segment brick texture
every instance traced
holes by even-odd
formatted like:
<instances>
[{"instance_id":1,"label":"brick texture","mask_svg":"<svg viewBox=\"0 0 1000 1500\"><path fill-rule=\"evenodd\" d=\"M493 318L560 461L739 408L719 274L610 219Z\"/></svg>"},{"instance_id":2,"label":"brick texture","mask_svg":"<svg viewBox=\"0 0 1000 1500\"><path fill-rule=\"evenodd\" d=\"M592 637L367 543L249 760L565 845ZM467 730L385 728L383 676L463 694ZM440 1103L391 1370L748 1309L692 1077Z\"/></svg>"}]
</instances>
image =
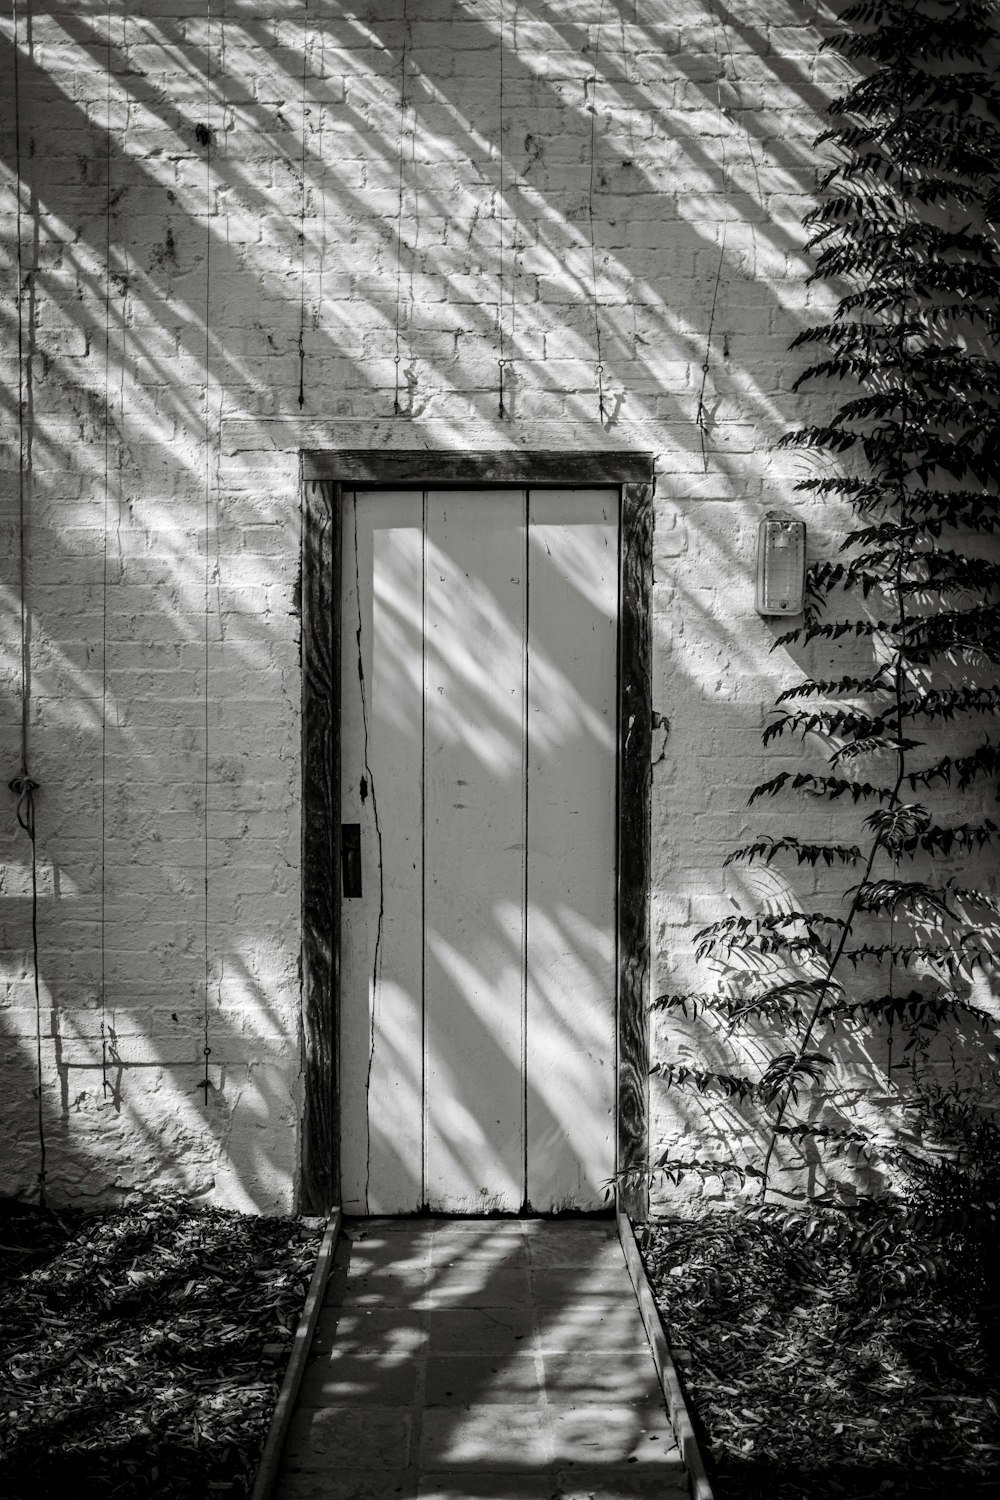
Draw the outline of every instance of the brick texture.
<instances>
[{"instance_id":1,"label":"brick texture","mask_svg":"<svg viewBox=\"0 0 1000 1500\"><path fill-rule=\"evenodd\" d=\"M4 335L0 459L4 568L2 765L13 775L19 762L18 442L25 444L31 767L41 789L37 801L43 1100L51 1193L81 1202L171 1185L236 1207L286 1211L295 1203L300 1111L298 453L305 446L628 448L657 454L653 697L670 728L653 769L655 991L707 982L693 958L693 931L753 895L721 862L757 823L745 795L793 751L763 755L759 739L767 704L803 665L752 610L755 527L766 508L783 504L809 522L812 556L832 555L845 518L792 492L804 462L774 446L817 400L793 393L792 336L829 309L830 292L809 285L801 217L813 200L821 111L840 66L819 48L824 7L750 0L736 11L712 1L410 0L344 6L337 0L37 0L15 6L20 123L21 413L18 429L16 150L11 13L0 21ZM0 829L2 1192L35 1191L34 1048L28 850L10 801ZM744 1124L658 1090L653 1083L653 1150L736 1151ZM852 813L808 798L792 814L800 835L856 832ZM705 1055L705 1035L657 1023L657 1057ZM884 1057L859 1058L844 1087L885 1093ZM500 330L506 367L506 416L498 417ZM791 882L804 898L831 881L826 873ZM206 983L210 1090L202 1092ZM403 416L392 415L397 351ZM598 414L597 361L603 365L605 419Z\"/></svg>"}]
</instances>

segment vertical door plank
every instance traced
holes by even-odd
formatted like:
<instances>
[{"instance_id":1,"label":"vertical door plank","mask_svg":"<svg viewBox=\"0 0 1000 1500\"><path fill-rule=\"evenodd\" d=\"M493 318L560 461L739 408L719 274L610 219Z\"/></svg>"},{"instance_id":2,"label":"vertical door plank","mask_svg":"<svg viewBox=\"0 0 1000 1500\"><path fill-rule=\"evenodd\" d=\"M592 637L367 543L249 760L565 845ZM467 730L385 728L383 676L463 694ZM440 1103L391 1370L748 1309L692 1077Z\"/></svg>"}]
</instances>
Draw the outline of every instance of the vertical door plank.
<instances>
[{"instance_id":1,"label":"vertical door plank","mask_svg":"<svg viewBox=\"0 0 1000 1500\"><path fill-rule=\"evenodd\" d=\"M341 772L341 822L360 824L362 896L341 900L341 1072L343 1207L349 1212L409 1212L421 1207L421 781L423 557L422 498L418 491L346 493L343 529Z\"/></svg>"},{"instance_id":2,"label":"vertical door plank","mask_svg":"<svg viewBox=\"0 0 1000 1500\"><path fill-rule=\"evenodd\" d=\"M460 1213L517 1212L524 1200L522 969L524 864L524 637L525 493L515 489L488 492L435 491L427 495L425 665L425 944L426 1199L432 1209Z\"/></svg>"},{"instance_id":3,"label":"vertical door plank","mask_svg":"<svg viewBox=\"0 0 1000 1500\"><path fill-rule=\"evenodd\" d=\"M600 490L531 490L529 497L528 628L527 1092L528 1200L536 1211L600 1208L614 1170L615 1046L615 912L618 565L618 491Z\"/></svg>"}]
</instances>

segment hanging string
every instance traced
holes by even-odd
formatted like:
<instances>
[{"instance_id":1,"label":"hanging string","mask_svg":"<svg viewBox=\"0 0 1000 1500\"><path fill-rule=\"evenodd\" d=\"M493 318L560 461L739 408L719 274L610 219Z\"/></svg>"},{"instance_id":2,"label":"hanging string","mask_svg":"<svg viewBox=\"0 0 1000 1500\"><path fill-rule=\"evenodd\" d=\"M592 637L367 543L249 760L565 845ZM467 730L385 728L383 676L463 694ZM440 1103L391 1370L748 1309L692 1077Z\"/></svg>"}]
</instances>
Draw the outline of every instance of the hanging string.
<instances>
[{"instance_id":1,"label":"hanging string","mask_svg":"<svg viewBox=\"0 0 1000 1500\"><path fill-rule=\"evenodd\" d=\"M513 216L510 237L509 272L509 306L510 310L509 345L511 352L505 361L509 375L513 376L514 352L516 345L516 307L517 261L519 226L516 197L512 192ZM513 24L510 35L510 44L516 57L516 46L517 0L513 0ZM503 153L503 119L504 101L501 79L501 97L500 101L501 119L501 164ZM503 1L501 0L501 39L503 44ZM504 48L502 44L501 49L501 66Z\"/></svg>"},{"instance_id":2,"label":"hanging string","mask_svg":"<svg viewBox=\"0 0 1000 1500\"><path fill-rule=\"evenodd\" d=\"M601 36L605 0L601 0L595 38L593 93L591 105L590 160L588 207L590 234L595 335L596 373L598 395L599 417L601 422L605 422L605 409L603 383L603 370L597 274L596 244L594 228L594 193L597 92Z\"/></svg>"},{"instance_id":3,"label":"hanging string","mask_svg":"<svg viewBox=\"0 0 1000 1500\"><path fill-rule=\"evenodd\" d=\"M499 354L498 363L498 417L505 418L504 381L505 356L504 351L503 300L504 201L504 57L505 43L504 20L504 0L499 0L499 92L498 125L498 289L497 316Z\"/></svg>"},{"instance_id":4,"label":"hanging string","mask_svg":"<svg viewBox=\"0 0 1000 1500\"><path fill-rule=\"evenodd\" d=\"M35 1085L38 1156L37 1184L40 1206L46 1205L46 1145L43 1102L42 1023L39 965L38 925L38 894L35 795L40 785L29 776L30 637L27 604L27 483L30 462L29 441L25 426L25 343L22 299L24 276L22 252L22 159L18 25L16 0L12 0L14 137L16 177L16 228L18 397L18 438L19 460L18 477L21 711L20 772L8 782L9 788L17 797L16 820L30 841L32 965L35 1009L36 1077Z\"/></svg>"},{"instance_id":5,"label":"hanging string","mask_svg":"<svg viewBox=\"0 0 1000 1500\"><path fill-rule=\"evenodd\" d=\"M222 491L222 460L223 430L226 389L225 381L220 379L218 383L218 401L214 434L215 463L212 520L212 531L214 539L214 556L213 571L216 594L216 614L219 638L219 664L225 668L225 631L222 601L221 575L220 498ZM217 55L218 61L216 94L217 98L217 114L221 121L221 147L216 152L216 160L221 155L224 162L228 165L228 144L231 119L227 97L226 79L227 59L227 29L226 0L220 2Z\"/></svg>"},{"instance_id":6,"label":"hanging string","mask_svg":"<svg viewBox=\"0 0 1000 1500\"><path fill-rule=\"evenodd\" d=\"M318 107L316 162L315 170L318 183L319 209L319 240L317 250L317 320L321 325L324 293L325 249L327 222L327 196L324 179L324 126L326 111L323 89L325 82L325 52L326 26L320 25L318 33L319 56L318 61L318 83L317 87Z\"/></svg>"},{"instance_id":7,"label":"hanging string","mask_svg":"<svg viewBox=\"0 0 1000 1500\"><path fill-rule=\"evenodd\" d=\"M12 0L12 18L14 51L13 84L16 179L17 183L16 228L18 395L19 473L18 490L19 510L20 560L19 564L21 716L20 766L22 778L27 776L28 756L28 702L30 670L26 605L26 439L24 417L25 400L23 291L24 279L22 248L23 215L22 206L22 147L20 125L20 75L16 0Z\"/></svg>"},{"instance_id":8,"label":"hanging string","mask_svg":"<svg viewBox=\"0 0 1000 1500\"><path fill-rule=\"evenodd\" d=\"M111 131L112 13L110 0L107 11L106 77L106 204L104 327L105 338L104 387L105 414L104 433L104 473L102 604L102 717L101 744L101 885L100 908L100 1024L102 1095L105 1100L109 1095L106 996L106 875L107 779L108 627L108 550L110 503L110 454L111 432L110 371L111 277Z\"/></svg>"},{"instance_id":9,"label":"hanging string","mask_svg":"<svg viewBox=\"0 0 1000 1500\"><path fill-rule=\"evenodd\" d=\"M403 39L402 37L398 161L398 196L396 238L396 283L394 329L394 394L393 411L396 416L403 414L400 402L400 329L402 266L401 260L404 183L404 146L405 116L407 107L406 88L406 72L409 25L407 15L407 0L403 0L402 13Z\"/></svg>"},{"instance_id":10,"label":"hanging string","mask_svg":"<svg viewBox=\"0 0 1000 1500\"><path fill-rule=\"evenodd\" d=\"M306 201L307 129L306 125L307 83L308 5L308 0L303 0L301 115L302 122L300 211L300 297L298 341L299 375L298 404L301 411L305 402L304 378L305 358L304 346L306 294L305 287L306 239L305 233Z\"/></svg>"},{"instance_id":11,"label":"hanging string","mask_svg":"<svg viewBox=\"0 0 1000 1500\"><path fill-rule=\"evenodd\" d=\"M211 344L210 340L211 272L212 131L206 124L197 134L205 149L206 226L204 332L205 391L204 444L204 660L204 773L203 796L204 911L203 1071L201 1087L204 1092L204 1103L207 1108L210 1089L209 1059L211 1055L209 1001L210 971L209 918L209 848L210 610L211 576L209 541L211 530L211 432L209 399ZM206 112L211 119L211 9L209 5L206 18Z\"/></svg>"},{"instance_id":12,"label":"hanging string","mask_svg":"<svg viewBox=\"0 0 1000 1500\"><path fill-rule=\"evenodd\" d=\"M122 269L121 278L120 342L118 368L118 439L116 457L116 480L114 517L116 552L115 565L118 581L122 581L123 569L121 536L122 510L121 500L124 493L124 481L126 430L126 365L127 343L126 306L130 271L127 246L123 244L119 248ZM112 1009L112 1018L107 1025L107 1045L109 1062L120 1066L117 1048L117 1038ZM128 56L128 13L124 10L121 17L122 30L121 39L122 56ZM127 135L130 119L130 104L128 92L123 90L124 117L122 122L123 140ZM108 1083L115 1110L121 1110L121 1086ZM103 811L102 807L102 859L103 855ZM102 793L105 779L102 766ZM102 944L105 939L102 920ZM106 722L102 727L102 735L106 728ZM103 869L102 865L102 897L103 893Z\"/></svg>"},{"instance_id":13,"label":"hanging string","mask_svg":"<svg viewBox=\"0 0 1000 1500\"><path fill-rule=\"evenodd\" d=\"M629 62L632 51L628 39L623 6L618 12L620 45L620 68L625 87L626 97L630 97L632 92L632 82L629 71ZM637 309L638 298L631 296L628 300L632 323L633 354L638 352L640 338ZM634 111L629 107L627 114L628 159L633 162L636 157L636 149Z\"/></svg>"}]
</instances>

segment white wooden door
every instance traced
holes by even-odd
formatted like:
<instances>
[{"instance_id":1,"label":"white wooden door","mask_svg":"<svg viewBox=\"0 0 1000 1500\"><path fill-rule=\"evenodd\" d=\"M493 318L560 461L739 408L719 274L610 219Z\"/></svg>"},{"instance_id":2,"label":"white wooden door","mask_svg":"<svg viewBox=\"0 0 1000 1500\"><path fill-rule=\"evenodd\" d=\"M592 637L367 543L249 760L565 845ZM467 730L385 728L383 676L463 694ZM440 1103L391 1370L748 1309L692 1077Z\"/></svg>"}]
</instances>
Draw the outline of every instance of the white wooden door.
<instances>
[{"instance_id":1,"label":"white wooden door","mask_svg":"<svg viewBox=\"0 0 1000 1500\"><path fill-rule=\"evenodd\" d=\"M346 1212L406 1213L422 1208L467 1214L598 1208L614 1168L616 723L618 591L618 492L612 489L361 491L344 497L342 640L342 820L360 839L360 857L345 873L341 931L340 1078L342 1199Z\"/></svg>"}]
</instances>

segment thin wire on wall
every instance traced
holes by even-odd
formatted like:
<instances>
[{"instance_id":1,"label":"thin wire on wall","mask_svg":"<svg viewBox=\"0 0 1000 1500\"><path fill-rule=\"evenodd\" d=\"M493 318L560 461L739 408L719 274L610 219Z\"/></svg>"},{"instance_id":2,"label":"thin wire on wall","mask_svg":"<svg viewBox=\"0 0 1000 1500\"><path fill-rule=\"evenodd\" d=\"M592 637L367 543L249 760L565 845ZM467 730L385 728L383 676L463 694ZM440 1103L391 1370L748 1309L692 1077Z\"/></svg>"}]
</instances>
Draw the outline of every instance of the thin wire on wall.
<instances>
[{"instance_id":1,"label":"thin wire on wall","mask_svg":"<svg viewBox=\"0 0 1000 1500\"><path fill-rule=\"evenodd\" d=\"M317 329L321 328L324 290L324 265L327 219L324 161L324 127L326 112L326 104L324 96L326 27L321 23L318 30L317 101L318 108L315 179L317 183L319 215L319 235L316 259L317 283L316 309Z\"/></svg>"},{"instance_id":2,"label":"thin wire on wall","mask_svg":"<svg viewBox=\"0 0 1000 1500\"><path fill-rule=\"evenodd\" d=\"M742 102L740 82L736 75L728 29L722 13L717 16L713 0L707 0L712 27L713 43L718 64L717 107L719 117L723 199L727 200L729 191L729 167L725 134L730 118L723 101L723 85L727 59L733 72L733 81L737 96ZM729 217L723 219L718 262L714 280L704 360L702 364L696 418L699 434L704 472L708 472L708 414L705 402L705 395L710 368L717 308L723 271L725 266ZM756 183L758 201L762 206L764 201L752 134L749 128L744 126L747 152ZM728 336L723 337L723 358L729 355ZM723 38L724 54L719 51L717 27Z\"/></svg>"},{"instance_id":3,"label":"thin wire on wall","mask_svg":"<svg viewBox=\"0 0 1000 1500\"><path fill-rule=\"evenodd\" d=\"M14 54L13 77L15 152L17 187L16 228L18 392L19 477L18 485L20 554L19 565L20 623L20 663L21 709L20 771L23 777L27 777L28 757L28 699L30 672L26 604L26 439L24 417L25 395L24 367L23 266L22 154L20 100L20 65L16 0L12 2L12 14Z\"/></svg>"},{"instance_id":4,"label":"thin wire on wall","mask_svg":"<svg viewBox=\"0 0 1000 1500\"><path fill-rule=\"evenodd\" d=\"M624 9L622 7L618 12L620 45L620 69L625 88L625 97L630 100L632 95L632 82L629 70L629 62L632 51L629 44ZM626 116L627 124L628 159L633 162L636 158L636 146L633 108L629 105ZM639 333L637 307L638 299L635 295L628 297L628 306L631 313L632 327L633 353L637 352L639 345Z\"/></svg>"},{"instance_id":5,"label":"thin wire on wall","mask_svg":"<svg viewBox=\"0 0 1000 1500\"><path fill-rule=\"evenodd\" d=\"M121 538L126 432L126 374L127 330L126 307L130 271L127 245L120 243L118 247L121 269L120 341L118 363L118 418L119 424L116 463L116 478L114 524L116 548L115 563L118 581L122 582L124 571ZM108 1052L111 1063L117 1065L120 1077L120 1061L117 1050L117 1040L113 1007L107 1029ZM130 118L130 102L127 88L122 89L122 99L124 110L121 129L123 142L127 136ZM128 10L121 13L121 50L124 57L128 56ZM120 1085L111 1085L111 1093L116 1109L120 1109Z\"/></svg>"},{"instance_id":6,"label":"thin wire on wall","mask_svg":"<svg viewBox=\"0 0 1000 1500\"><path fill-rule=\"evenodd\" d=\"M307 188L306 177L307 151L307 123L308 19L308 0L303 0L301 106L301 125L302 135L300 169L301 175L300 198L300 295L298 345L299 375L298 404L301 411L305 403L305 388L304 384L305 354L304 345L306 310L305 274L306 256L306 236L305 231Z\"/></svg>"},{"instance_id":7,"label":"thin wire on wall","mask_svg":"<svg viewBox=\"0 0 1000 1500\"><path fill-rule=\"evenodd\" d=\"M504 17L504 0L499 0L499 88L498 121L498 293L497 312L498 340L498 414L501 419L506 416L504 394L504 371L506 362L504 348L503 299L504 206L504 58L505 40Z\"/></svg>"},{"instance_id":8,"label":"thin wire on wall","mask_svg":"<svg viewBox=\"0 0 1000 1500\"><path fill-rule=\"evenodd\" d=\"M393 409L394 415L401 415L400 390L401 336L400 332L402 273L402 229L404 186L404 150L405 118L407 106L406 87L406 74L409 27L407 12L407 0L403 0L402 13L403 36L401 50L400 111L399 118L396 247L396 281L394 327L394 396Z\"/></svg>"},{"instance_id":9,"label":"thin wire on wall","mask_svg":"<svg viewBox=\"0 0 1000 1500\"><path fill-rule=\"evenodd\" d=\"M600 312L599 308L596 245L594 223L594 191L596 140L597 89L604 4L601 0L595 37L593 92L591 103L590 154L588 201L595 336L596 371L599 417L603 424L605 418Z\"/></svg>"},{"instance_id":10,"label":"thin wire on wall","mask_svg":"<svg viewBox=\"0 0 1000 1500\"><path fill-rule=\"evenodd\" d=\"M215 470L214 479L214 508L212 514L212 531L214 539L214 578L216 594L216 611L220 665L225 666L225 632L222 602L221 567L221 544L219 518L219 498L221 494L221 472L223 427L226 392L225 380L218 381L218 400L214 433ZM219 14L217 88L217 116L221 123L221 148L216 151L216 162L220 156L227 164L230 117L226 85L227 53L227 27L226 0L222 0Z\"/></svg>"},{"instance_id":11,"label":"thin wire on wall","mask_svg":"<svg viewBox=\"0 0 1000 1500\"><path fill-rule=\"evenodd\" d=\"M203 583L204 627L204 724L203 832L204 881L203 930L204 963L203 988L203 1048L204 1070L201 1086L206 1108L211 1086L209 1064L211 1054L209 1000L211 961L209 934L209 867L210 671L210 606L211 586L210 541L212 515L210 389L211 347L211 217L212 195L212 134L210 124L205 124L196 134L205 150L205 187L206 201L204 339L204 560ZM209 6L206 18L206 111L209 123L212 117L211 10Z\"/></svg>"},{"instance_id":12,"label":"thin wire on wall","mask_svg":"<svg viewBox=\"0 0 1000 1500\"><path fill-rule=\"evenodd\" d=\"M112 13L110 0L107 11L106 75L106 148L105 157L106 191L104 330L105 337L104 386L104 406L105 412L103 470L102 647L101 776L101 881L100 904L100 1024L102 1097L106 1099L110 1090L108 1071L106 981L107 977L106 908L107 776L108 634L108 583L109 555L111 410L110 390L111 296L111 223L112 201L111 189L112 69Z\"/></svg>"},{"instance_id":13,"label":"thin wire on wall","mask_svg":"<svg viewBox=\"0 0 1000 1500\"><path fill-rule=\"evenodd\" d=\"M22 249L23 214L22 209L22 161L19 33L16 0L12 0L14 133L16 177L16 229L18 396L18 477L21 711L19 772L8 784L17 797L16 820L30 842L32 967L35 1011L36 1123L38 1154L37 1180L40 1205L46 1205L46 1144L43 1104L42 1030L38 930L38 892L35 795L40 786L29 775L29 714L31 673L29 620L27 606L27 559L28 483L31 460L25 422L25 347L23 305L24 271Z\"/></svg>"}]
</instances>

